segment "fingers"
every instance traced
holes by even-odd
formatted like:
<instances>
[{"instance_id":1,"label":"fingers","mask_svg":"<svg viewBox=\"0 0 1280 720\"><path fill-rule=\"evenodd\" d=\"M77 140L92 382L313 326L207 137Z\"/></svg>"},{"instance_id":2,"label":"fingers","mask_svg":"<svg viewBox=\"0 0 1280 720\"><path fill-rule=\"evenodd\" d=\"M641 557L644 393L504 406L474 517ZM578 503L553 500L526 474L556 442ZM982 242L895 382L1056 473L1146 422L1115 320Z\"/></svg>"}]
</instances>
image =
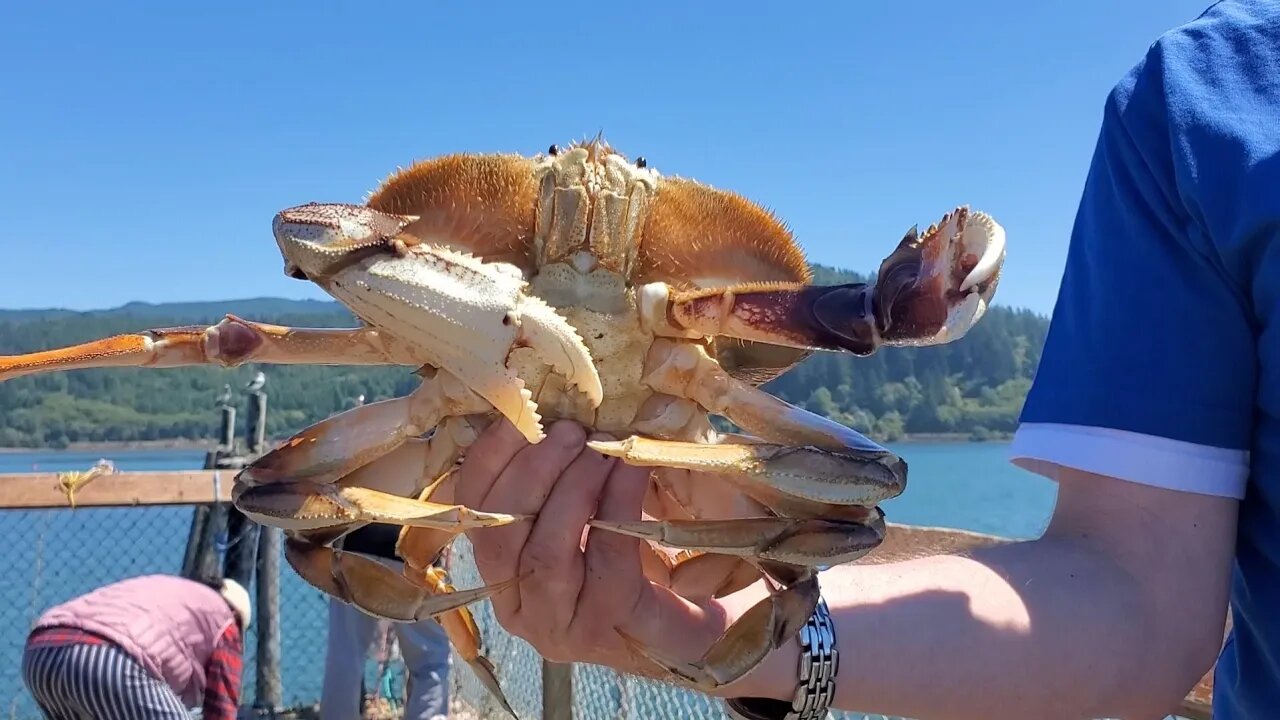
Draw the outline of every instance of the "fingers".
<instances>
[{"instance_id":1,"label":"fingers","mask_svg":"<svg viewBox=\"0 0 1280 720\"><path fill-rule=\"evenodd\" d=\"M648 674L657 667L627 646L621 634L668 657L696 660L719 636L729 624L724 606L712 601L705 609L646 579L641 559L642 540L598 529L586 530L590 517L621 521L641 519L651 468L631 466L585 447L586 435L580 425L570 422L553 423L541 443L531 446L505 419L493 424L473 443L457 473L455 501L477 510L536 516L532 521L469 531L477 568L486 584L521 576L525 580L490 598L499 621L507 630L531 643L543 656L551 660L592 662Z\"/></svg>"},{"instance_id":2,"label":"fingers","mask_svg":"<svg viewBox=\"0 0 1280 720\"><path fill-rule=\"evenodd\" d=\"M533 582L520 584L520 615L530 611L536 614L536 621L549 630L566 629L572 624L578 597L583 584L584 566L582 543L583 530L596 507L598 498L616 460L585 447L567 468L541 508L520 554L519 573L530 575ZM608 440L609 436L597 434L590 439Z\"/></svg>"},{"instance_id":3,"label":"fingers","mask_svg":"<svg viewBox=\"0 0 1280 720\"><path fill-rule=\"evenodd\" d=\"M506 418L497 418L479 435L466 452L464 461L455 472L455 503L479 510L497 478L521 449L528 447L529 443Z\"/></svg>"},{"instance_id":4,"label":"fingers","mask_svg":"<svg viewBox=\"0 0 1280 720\"><path fill-rule=\"evenodd\" d=\"M621 606L628 609L637 602L641 584L649 584L644 575L640 556L642 540L632 537L592 527L588 535L584 555L584 585L578 601L584 608L597 608ZM639 520L641 513L641 504L647 490L650 469L618 463L609 475L599 501L596 517L603 520ZM625 584L616 581L626 578Z\"/></svg>"},{"instance_id":5,"label":"fingers","mask_svg":"<svg viewBox=\"0 0 1280 720\"><path fill-rule=\"evenodd\" d=\"M471 499L479 495L488 486L481 499L464 504L479 510L503 507L503 512L539 515L557 480L585 448L585 433L579 424L569 422L557 422L550 426L544 441L532 446L521 437L495 433L491 444L476 450L487 437L478 438L458 472L464 472L474 459L477 466L459 478L457 495ZM532 526L528 521L503 526L470 533L477 569L486 583L495 583L510 579L518 574L521 555ZM518 584L491 597L493 609L503 623L513 619L520 606L520 591ZM512 445L519 448L496 474L496 478L490 479ZM493 451L494 457L485 457L488 451Z\"/></svg>"}]
</instances>

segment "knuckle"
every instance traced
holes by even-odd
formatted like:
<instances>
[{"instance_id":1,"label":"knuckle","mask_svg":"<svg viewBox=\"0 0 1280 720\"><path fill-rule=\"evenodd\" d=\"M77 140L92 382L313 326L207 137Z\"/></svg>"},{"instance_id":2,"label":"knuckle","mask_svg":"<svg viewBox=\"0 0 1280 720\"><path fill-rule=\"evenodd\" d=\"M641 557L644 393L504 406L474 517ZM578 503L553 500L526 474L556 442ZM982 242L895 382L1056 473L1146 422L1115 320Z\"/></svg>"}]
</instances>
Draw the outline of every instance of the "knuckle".
<instances>
[{"instance_id":1,"label":"knuckle","mask_svg":"<svg viewBox=\"0 0 1280 720\"><path fill-rule=\"evenodd\" d=\"M557 553L544 545L537 543L530 543L525 548L520 560L520 570L522 574L527 573L538 579L538 585L543 588L556 586L555 580L564 570L563 558Z\"/></svg>"},{"instance_id":2,"label":"knuckle","mask_svg":"<svg viewBox=\"0 0 1280 720\"><path fill-rule=\"evenodd\" d=\"M509 563L504 562L504 555L502 543L495 540L480 540L478 532L476 537L472 539L472 556L478 572L486 582L495 582L506 579L496 577Z\"/></svg>"},{"instance_id":3,"label":"knuckle","mask_svg":"<svg viewBox=\"0 0 1280 720\"><path fill-rule=\"evenodd\" d=\"M578 450L585 443L586 435L584 428L578 423L567 420L557 420L547 431L547 440L553 441L555 447L559 450Z\"/></svg>"},{"instance_id":4,"label":"knuckle","mask_svg":"<svg viewBox=\"0 0 1280 720\"><path fill-rule=\"evenodd\" d=\"M619 619L603 612L581 611L575 618L573 625L566 634L574 642L583 646L594 646L614 636L614 629Z\"/></svg>"}]
</instances>

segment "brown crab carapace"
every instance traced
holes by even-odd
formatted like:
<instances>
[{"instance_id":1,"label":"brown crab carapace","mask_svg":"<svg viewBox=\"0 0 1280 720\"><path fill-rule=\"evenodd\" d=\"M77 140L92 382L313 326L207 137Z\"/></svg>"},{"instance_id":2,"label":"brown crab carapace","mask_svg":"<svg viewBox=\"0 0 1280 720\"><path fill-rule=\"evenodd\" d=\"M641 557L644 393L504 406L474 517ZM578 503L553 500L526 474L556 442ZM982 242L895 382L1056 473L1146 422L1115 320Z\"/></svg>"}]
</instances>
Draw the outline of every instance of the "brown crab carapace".
<instances>
[{"instance_id":1,"label":"brown crab carapace","mask_svg":"<svg viewBox=\"0 0 1280 720\"><path fill-rule=\"evenodd\" d=\"M698 664L677 664L637 646L654 664L654 675L710 689L737 680L802 624L817 602L817 570L859 558L883 541L884 519L878 504L903 492L907 467L900 458L851 429L782 401L758 388L818 349L866 356L884 346L944 344L965 335L990 304L1004 260L1004 230L989 216L960 207L923 232L910 229L867 284L816 286L802 253L777 218L744 198L632 162L597 139L536 155L452 155L420 162L389 177L364 204L306 204L279 212L272 225L287 275L317 284L363 321L351 329L288 328L230 316L214 326L158 329L0 360L0 377L84 367L265 363L406 366L422 377L411 394L354 408L299 431L238 475L235 504L257 521L286 530L288 561L310 584L378 616L403 621L435 616L491 690L503 697L466 606L514 584L519 578L486 578L486 587L457 591L431 562L458 535L526 518L478 511L453 503L453 470L484 425L501 415L533 443L542 440L544 420L566 417L617 439L589 443L598 451L653 470L642 522L592 521L593 528L647 539L649 577L698 602L765 581L771 594L728 631ZM370 522L399 524L403 573L342 548L342 536ZM737 426L733 434L715 430L713 414Z\"/></svg>"}]
</instances>

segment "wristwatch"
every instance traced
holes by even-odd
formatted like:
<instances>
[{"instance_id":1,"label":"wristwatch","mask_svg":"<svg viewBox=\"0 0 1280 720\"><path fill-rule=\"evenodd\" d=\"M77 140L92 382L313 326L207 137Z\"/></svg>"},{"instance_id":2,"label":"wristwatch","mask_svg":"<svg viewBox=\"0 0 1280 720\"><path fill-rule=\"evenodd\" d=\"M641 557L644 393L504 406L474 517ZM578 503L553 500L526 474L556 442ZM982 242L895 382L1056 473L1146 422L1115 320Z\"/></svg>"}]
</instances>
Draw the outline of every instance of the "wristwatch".
<instances>
[{"instance_id":1,"label":"wristwatch","mask_svg":"<svg viewBox=\"0 0 1280 720\"><path fill-rule=\"evenodd\" d=\"M754 697L729 699L725 701L729 715L740 720L819 720L826 717L834 695L834 683L838 670L838 654L833 623L824 599L820 596L815 610L798 633L801 651L798 672L798 686L790 702L769 698Z\"/></svg>"}]
</instances>

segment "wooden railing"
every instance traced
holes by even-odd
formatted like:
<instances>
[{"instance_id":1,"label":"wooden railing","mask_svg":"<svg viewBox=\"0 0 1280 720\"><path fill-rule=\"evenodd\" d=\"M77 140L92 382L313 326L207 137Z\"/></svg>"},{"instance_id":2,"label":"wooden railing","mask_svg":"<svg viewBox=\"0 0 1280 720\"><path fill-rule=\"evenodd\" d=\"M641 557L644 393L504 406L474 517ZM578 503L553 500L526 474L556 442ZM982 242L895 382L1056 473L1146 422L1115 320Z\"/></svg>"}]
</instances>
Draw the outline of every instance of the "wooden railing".
<instances>
[{"instance_id":1,"label":"wooden railing","mask_svg":"<svg viewBox=\"0 0 1280 720\"><path fill-rule=\"evenodd\" d=\"M185 471L122 472L102 475L73 492L75 507L116 507L208 504L216 501L229 502L235 472L226 470L193 470ZM0 473L0 509L70 508L71 502L61 483L61 473ZM215 494L215 484L221 485Z\"/></svg>"}]
</instances>

